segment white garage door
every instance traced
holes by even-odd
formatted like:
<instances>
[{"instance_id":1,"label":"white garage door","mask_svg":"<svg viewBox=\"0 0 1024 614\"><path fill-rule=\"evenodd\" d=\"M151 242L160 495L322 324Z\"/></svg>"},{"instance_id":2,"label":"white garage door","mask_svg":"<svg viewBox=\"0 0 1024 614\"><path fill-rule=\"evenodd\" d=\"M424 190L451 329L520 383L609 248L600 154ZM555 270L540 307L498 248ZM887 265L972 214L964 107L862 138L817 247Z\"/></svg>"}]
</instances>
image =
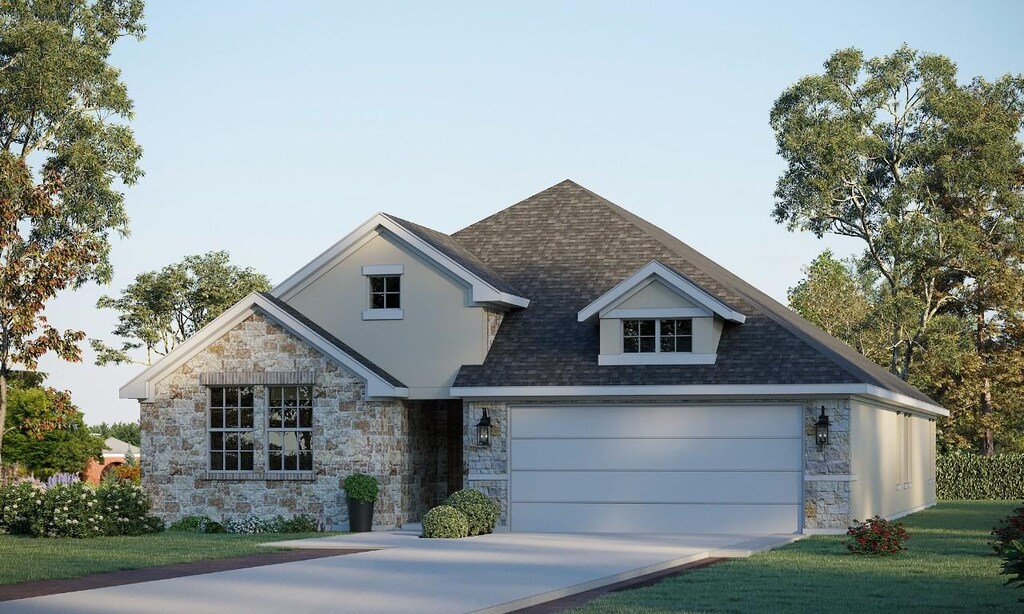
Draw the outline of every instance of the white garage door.
<instances>
[{"instance_id":1,"label":"white garage door","mask_svg":"<svg viewBox=\"0 0 1024 614\"><path fill-rule=\"evenodd\" d=\"M510 411L510 530L525 532L669 532L716 533L798 533L802 487L802 409L798 406L763 405L665 406L652 405L627 407L585 406L512 407Z\"/></svg>"}]
</instances>

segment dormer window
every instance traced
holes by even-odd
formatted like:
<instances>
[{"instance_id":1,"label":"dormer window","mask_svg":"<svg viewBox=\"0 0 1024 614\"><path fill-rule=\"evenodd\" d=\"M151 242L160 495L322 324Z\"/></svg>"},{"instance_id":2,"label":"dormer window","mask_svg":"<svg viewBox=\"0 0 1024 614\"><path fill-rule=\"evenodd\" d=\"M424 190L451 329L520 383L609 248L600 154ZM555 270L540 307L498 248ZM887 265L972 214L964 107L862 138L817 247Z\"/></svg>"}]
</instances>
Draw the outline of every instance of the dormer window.
<instances>
[{"instance_id":1,"label":"dormer window","mask_svg":"<svg viewBox=\"0 0 1024 614\"><path fill-rule=\"evenodd\" d=\"M361 272L367 279L368 294L367 299L367 309L362 310L362 320L399 320L404 318L404 313L402 307L402 277L404 273L404 265L364 265Z\"/></svg>"},{"instance_id":2,"label":"dormer window","mask_svg":"<svg viewBox=\"0 0 1024 614\"><path fill-rule=\"evenodd\" d=\"M693 324L692 319L662 319L656 320L624 319L622 323L623 337L623 353L665 353L692 352L693 342Z\"/></svg>"}]
</instances>

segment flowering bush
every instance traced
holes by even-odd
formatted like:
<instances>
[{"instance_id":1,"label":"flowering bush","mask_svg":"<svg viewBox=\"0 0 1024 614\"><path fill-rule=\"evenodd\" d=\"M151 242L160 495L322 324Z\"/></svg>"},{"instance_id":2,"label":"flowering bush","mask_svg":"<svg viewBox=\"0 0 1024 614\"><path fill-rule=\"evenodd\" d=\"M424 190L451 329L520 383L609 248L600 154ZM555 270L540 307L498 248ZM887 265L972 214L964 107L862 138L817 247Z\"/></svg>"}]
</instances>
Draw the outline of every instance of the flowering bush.
<instances>
[{"instance_id":1,"label":"flowering bush","mask_svg":"<svg viewBox=\"0 0 1024 614\"><path fill-rule=\"evenodd\" d=\"M847 543L847 547L850 552L857 554L897 554L906 550L905 543L910 537L901 523L894 523L877 516L856 524L848 529L847 534L850 538Z\"/></svg>"},{"instance_id":2,"label":"flowering bush","mask_svg":"<svg viewBox=\"0 0 1024 614\"><path fill-rule=\"evenodd\" d=\"M171 524L169 528L174 531L184 531L206 533L225 533L223 532L252 534L263 533L306 533L319 532L323 530L323 523L309 516L300 514L287 519L280 515L267 519L263 519L257 516L252 516L235 520L226 520L221 524L206 516L187 516Z\"/></svg>"},{"instance_id":3,"label":"flowering bush","mask_svg":"<svg viewBox=\"0 0 1024 614\"><path fill-rule=\"evenodd\" d=\"M109 482L97 489L88 484L65 477L54 476L49 487L31 479L0 486L0 532L50 537L94 537L104 535L135 535L163 530L163 522L149 514L149 502L139 487L129 482Z\"/></svg>"},{"instance_id":4,"label":"flowering bush","mask_svg":"<svg viewBox=\"0 0 1024 614\"><path fill-rule=\"evenodd\" d=\"M991 533L995 537L997 541L991 544L997 554L1002 555L1006 547L1014 540L1024 542L1024 506L1014 509L1013 513L1000 521L1000 525L994 528Z\"/></svg>"},{"instance_id":5,"label":"flowering bush","mask_svg":"<svg viewBox=\"0 0 1024 614\"><path fill-rule=\"evenodd\" d=\"M70 485L81 481L78 474L70 473L57 473L48 478L45 484L48 489L58 485Z\"/></svg>"},{"instance_id":6,"label":"flowering bush","mask_svg":"<svg viewBox=\"0 0 1024 614\"><path fill-rule=\"evenodd\" d=\"M267 520L262 519L257 516L250 516L237 520L229 519L224 521L223 524L228 533L233 533L252 534L277 532L277 524L273 519Z\"/></svg>"}]
</instances>

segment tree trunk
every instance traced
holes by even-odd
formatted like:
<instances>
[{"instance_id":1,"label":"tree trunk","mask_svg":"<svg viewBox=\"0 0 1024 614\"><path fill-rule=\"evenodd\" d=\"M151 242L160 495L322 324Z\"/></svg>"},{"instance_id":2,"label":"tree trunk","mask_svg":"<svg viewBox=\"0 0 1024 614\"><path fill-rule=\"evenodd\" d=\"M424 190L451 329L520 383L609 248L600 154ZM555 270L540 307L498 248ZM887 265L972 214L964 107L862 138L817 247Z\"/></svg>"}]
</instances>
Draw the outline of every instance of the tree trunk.
<instances>
[{"instance_id":1,"label":"tree trunk","mask_svg":"<svg viewBox=\"0 0 1024 614\"><path fill-rule=\"evenodd\" d=\"M986 373L981 380L981 391L979 397L979 414L984 425L979 447L982 455L991 456L995 455L994 438L994 430L988 422L993 412L991 386L991 380ZM984 313L977 313L976 318L976 349L984 364L987 342L986 323Z\"/></svg>"}]
</instances>

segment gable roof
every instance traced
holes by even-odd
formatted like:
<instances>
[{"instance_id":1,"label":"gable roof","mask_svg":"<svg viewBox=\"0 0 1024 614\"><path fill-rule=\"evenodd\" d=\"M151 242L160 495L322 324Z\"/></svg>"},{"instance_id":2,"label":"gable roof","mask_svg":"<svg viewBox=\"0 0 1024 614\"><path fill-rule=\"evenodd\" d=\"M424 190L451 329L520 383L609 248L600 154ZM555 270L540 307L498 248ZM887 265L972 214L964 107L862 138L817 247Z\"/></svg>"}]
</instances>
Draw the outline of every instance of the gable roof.
<instances>
[{"instance_id":1,"label":"gable roof","mask_svg":"<svg viewBox=\"0 0 1024 614\"><path fill-rule=\"evenodd\" d=\"M655 259L647 264L578 312L577 316L578 322L587 322L605 310L628 297L633 291L654 279L660 280L671 289L712 313L726 320L739 324L745 322L745 316L716 298L685 276L660 263Z\"/></svg>"},{"instance_id":2,"label":"gable roof","mask_svg":"<svg viewBox=\"0 0 1024 614\"><path fill-rule=\"evenodd\" d=\"M531 302L524 295L470 252L447 235L384 213L378 213L290 276L271 291L273 296L287 300L307 285L315 280L356 249L375 233L386 233L461 281L470 287L473 302L494 304L503 307L526 307Z\"/></svg>"},{"instance_id":3,"label":"gable roof","mask_svg":"<svg viewBox=\"0 0 1024 614\"><path fill-rule=\"evenodd\" d=\"M618 386L787 386L862 385L904 397L939 414L946 411L917 389L882 368L665 231L571 181L564 181L451 235L503 277L534 298L530 308L507 313L484 363L462 367L452 388L458 389L537 386L557 387ZM599 339L597 327L579 322L576 314L653 259L687 277L717 300L746 315L744 325L725 324L715 365L648 365L598 366Z\"/></svg>"},{"instance_id":4,"label":"gable roof","mask_svg":"<svg viewBox=\"0 0 1024 614\"><path fill-rule=\"evenodd\" d=\"M282 301L266 293L253 292L223 313L161 359L128 382L120 390L120 398L148 399L151 395L153 382L177 368L218 339L252 314L258 311L353 373L364 381L367 398L403 398L408 396L408 390L399 380Z\"/></svg>"},{"instance_id":5,"label":"gable roof","mask_svg":"<svg viewBox=\"0 0 1024 614\"><path fill-rule=\"evenodd\" d=\"M103 456L127 455L129 453L137 458L140 456L140 448L122 440L113 437L109 437L104 440L104 449Z\"/></svg>"}]
</instances>

